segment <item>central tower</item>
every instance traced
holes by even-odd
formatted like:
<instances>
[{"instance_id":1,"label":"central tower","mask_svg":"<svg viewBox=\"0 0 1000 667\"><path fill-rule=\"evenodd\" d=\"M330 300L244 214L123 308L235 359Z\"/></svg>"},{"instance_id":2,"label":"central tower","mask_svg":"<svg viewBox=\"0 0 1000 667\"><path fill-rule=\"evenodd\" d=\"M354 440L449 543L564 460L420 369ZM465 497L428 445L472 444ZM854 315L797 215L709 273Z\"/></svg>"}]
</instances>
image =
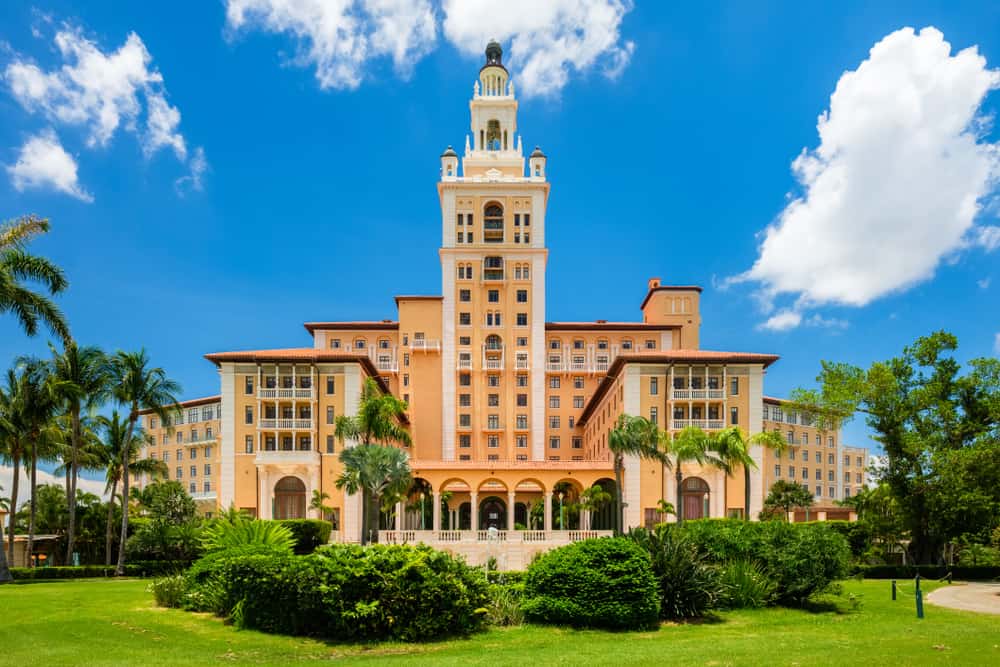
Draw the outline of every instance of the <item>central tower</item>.
<instances>
[{"instance_id":1,"label":"central tower","mask_svg":"<svg viewBox=\"0 0 1000 667\"><path fill-rule=\"evenodd\" d=\"M442 245L439 251L442 269L442 459L479 462L544 459L545 425L545 223L549 187L545 173L546 156L537 148L529 156L527 174L517 123L518 105L499 43L490 42L470 101L471 135L467 135L462 162L450 145L441 156L441 177L438 188L442 217Z\"/></svg>"}]
</instances>

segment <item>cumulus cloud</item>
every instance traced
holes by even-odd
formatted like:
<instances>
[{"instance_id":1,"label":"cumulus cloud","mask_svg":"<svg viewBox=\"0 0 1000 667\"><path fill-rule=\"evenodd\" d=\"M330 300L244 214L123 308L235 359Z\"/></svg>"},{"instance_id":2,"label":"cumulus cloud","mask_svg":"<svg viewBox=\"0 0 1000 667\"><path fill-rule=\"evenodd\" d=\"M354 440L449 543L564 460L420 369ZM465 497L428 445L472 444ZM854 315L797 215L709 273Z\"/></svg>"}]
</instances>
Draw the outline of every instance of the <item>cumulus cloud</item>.
<instances>
[{"instance_id":1,"label":"cumulus cloud","mask_svg":"<svg viewBox=\"0 0 1000 667\"><path fill-rule=\"evenodd\" d=\"M203 188L203 177L208 169L208 164L205 158L203 149L199 147L195 149L189 164L190 172L188 175L181 177L174 182L179 195L183 196L187 191L201 191Z\"/></svg>"},{"instance_id":2,"label":"cumulus cloud","mask_svg":"<svg viewBox=\"0 0 1000 667\"><path fill-rule=\"evenodd\" d=\"M105 482L101 480L96 480L78 477L78 488L82 491L93 494L105 500L108 498L105 492ZM13 467L6 465L0 465L0 485L3 489L2 493L5 498L10 498L12 489ZM19 479L18 508L22 507L29 500L30 488L27 476L22 469ZM36 474L38 485L47 484L53 484L65 487L65 478L57 477L49 472L39 469Z\"/></svg>"},{"instance_id":3,"label":"cumulus cloud","mask_svg":"<svg viewBox=\"0 0 1000 667\"><path fill-rule=\"evenodd\" d=\"M991 251L1000 245L1000 229L975 225L984 203L995 191L1000 170L1000 147L982 139L987 122L979 111L986 95L1000 85L1000 72L989 68L975 46L953 53L941 32L929 26L918 33L908 27L888 35L876 44L857 69L843 73L830 99L830 107L818 118L819 146L802 152L791 165L803 192L792 199L765 233L753 268L730 282L754 281L760 284L764 303L773 303L783 296L794 296L793 306L770 317L763 327L777 331L801 325L803 309L828 304L861 306L930 278L940 261L974 244Z\"/></svg>"},{"instance_id":4,"label":"cumulus cloud","mask_svg":"<svg viewBox=\"0 0 1000 667\"><path fill-rule=\"evenodd\" d=\"M445 37L466 54L481 54L487 41L492 38L509 44L510 64L515 73L519 89L527 96L557 96L568 82L572 71L583 72L596 67L610 78L617 78L628 64L635 47L633 42L621 39L620 23L633 6L628 0L506 0L500 12L495 0L443 0Z\"/></svg>"},{"instance_id":5,"label":"cumulus cloud","mask_svg":"<svg viewBox=\"0 0 1000 667\"><path fill-rule=\"evenodd\" d=\"M54 189L86 202L92 202L94 198L80 186L78 179L78 166L73 157L67 153L52 130L47 130L29 138L22 147L16 162L6 168L15 189L21 191L28 189Z\"/></svg>"},{"instance_id":6,"label":"cumulus cloud","mask_svg":"<svg viewBox=\"0 0 1000 667\"><path fill-rule=\"evenodd\" d=\"M226 26L235 31L255 29L292 35L298 43L293 61L295 65L315 67L315 74L321 88L354 89L362 83L369 60L390 56L399 76L408 77L416 63L433 48L437 33L437 24L433 8L428 0L226 0Z\"/></svg>"},{"instance_id":7,"label":"cumulus cloud","mask_svg":"<svg viewBox=\"0 0 1000 667\"><path fill-rule=\"evenodd\" d=\"M848 323L842 319L832 318L827 318L817 314L806 317L796 309L785 309L776 313L759 325L759 329L778 332L796 328L801 325L810 327L842 330L848 328Z\"/></svg>"},{"instance_id":8,"label":"cumulus cloud","mask_svg":"<svg viewBox=\"0 0 1000 667\"><path fill-rule=\"evenodd\" d=\"M182 116L177 108L169 104L162 74L152 65L152 57L138 34L130 33L122 46L115 50L104 51L78 28L67 26L56 32L54 41L62 63L60 67L47 71L17 53L4 70L4 78L14 97L27 111L42 114L55 125L82 127L85 133L87 147L106 147L120 129L135 134L144 152L148 158L163 148L171 149L179 161L186 162L188 150L184 136L178 130Z\"/></svg>"}]
</instances>

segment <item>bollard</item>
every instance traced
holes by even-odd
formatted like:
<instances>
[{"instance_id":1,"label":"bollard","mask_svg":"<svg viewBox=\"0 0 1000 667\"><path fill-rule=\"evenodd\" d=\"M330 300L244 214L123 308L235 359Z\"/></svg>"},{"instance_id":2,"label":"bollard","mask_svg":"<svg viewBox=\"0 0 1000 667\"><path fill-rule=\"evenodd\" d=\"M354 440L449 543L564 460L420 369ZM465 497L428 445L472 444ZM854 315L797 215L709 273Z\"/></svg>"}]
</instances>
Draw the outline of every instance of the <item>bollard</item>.
<instances>
[{"instance_id":1,"label":"bollard","mask_svg":"<svg viewBox=\"0 0 1000 667\"><path fill-rule=\"evenodd\" d=\"M891 583L891 589L892 599L894 602L897 598L897 583L895 579L893 579Z\"/></svg>"},{"instance_id":2,"label":"bollard","mask_svg":"<svg viewBox=\"0 0 1000 667\"><path fill-rule=\"evenodd\" d=\"M916 605L917 619L923 619L924 615L922 597L922 592L918 588L915 593Z\"/></svg>"}]
</instances>

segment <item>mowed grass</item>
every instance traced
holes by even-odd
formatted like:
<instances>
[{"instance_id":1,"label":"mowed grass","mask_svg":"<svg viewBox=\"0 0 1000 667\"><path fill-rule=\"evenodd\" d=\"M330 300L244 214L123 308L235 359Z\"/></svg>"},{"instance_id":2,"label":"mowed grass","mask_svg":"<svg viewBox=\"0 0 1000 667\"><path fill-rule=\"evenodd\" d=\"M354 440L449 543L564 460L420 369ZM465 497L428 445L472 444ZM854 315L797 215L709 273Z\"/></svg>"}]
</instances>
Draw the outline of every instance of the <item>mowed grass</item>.
<instances>
[{"instance_id":1,"label":"mowed grass","mask_svg":"<svg viewBox=\"0 0 1000 667\"><path fill-rule=\"evenodd\" d=\"M490 630L467 639L419 645L394 644L344 645L237 630L210 616L155 607L144 580L87 580L0 586L0 644L5 665L187 665L227 662L285 665L303 661L332 660L345 663L375 663L453 665L632 665L636 664L767 665L842 665L1000 664L1000 618L926 605L926 619L916 620L912 596L891 602L888 581L844 582L842 597L827 596L813 611L774 609L720 613L714 620L693 624L665 624L655 632L613 633L534 626ZM852 594L861 600L860 608L852 611L846 598Z\"/></svg>"}]
</instances>

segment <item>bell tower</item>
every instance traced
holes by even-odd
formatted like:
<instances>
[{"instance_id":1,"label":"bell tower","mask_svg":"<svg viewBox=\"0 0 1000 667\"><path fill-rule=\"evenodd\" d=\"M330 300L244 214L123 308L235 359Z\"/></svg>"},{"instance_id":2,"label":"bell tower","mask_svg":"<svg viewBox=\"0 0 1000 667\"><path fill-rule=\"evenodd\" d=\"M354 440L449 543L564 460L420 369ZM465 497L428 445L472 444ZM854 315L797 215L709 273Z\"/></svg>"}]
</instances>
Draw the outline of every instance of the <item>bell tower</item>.
<instances>
[{"instance_id":1,"label":"bell tower","mask_svg":"<svg viewBox=\"0 0 1000 667\"><path fill-rule=\"evenodd\" d=\"M466 461L545 460L545 276L547 253L545 246L546 209L549 186L545 171L546 156L537 147L530 157L528 174L517 125L518 104L510 76L502 61L503 52L499 43L490 41L469 102L470 128L462 157L449 146L441 155L441 175L438 187L442 216L442 245L440 251L442 270L442 459Z\"/></svg>"}]
</instances>

